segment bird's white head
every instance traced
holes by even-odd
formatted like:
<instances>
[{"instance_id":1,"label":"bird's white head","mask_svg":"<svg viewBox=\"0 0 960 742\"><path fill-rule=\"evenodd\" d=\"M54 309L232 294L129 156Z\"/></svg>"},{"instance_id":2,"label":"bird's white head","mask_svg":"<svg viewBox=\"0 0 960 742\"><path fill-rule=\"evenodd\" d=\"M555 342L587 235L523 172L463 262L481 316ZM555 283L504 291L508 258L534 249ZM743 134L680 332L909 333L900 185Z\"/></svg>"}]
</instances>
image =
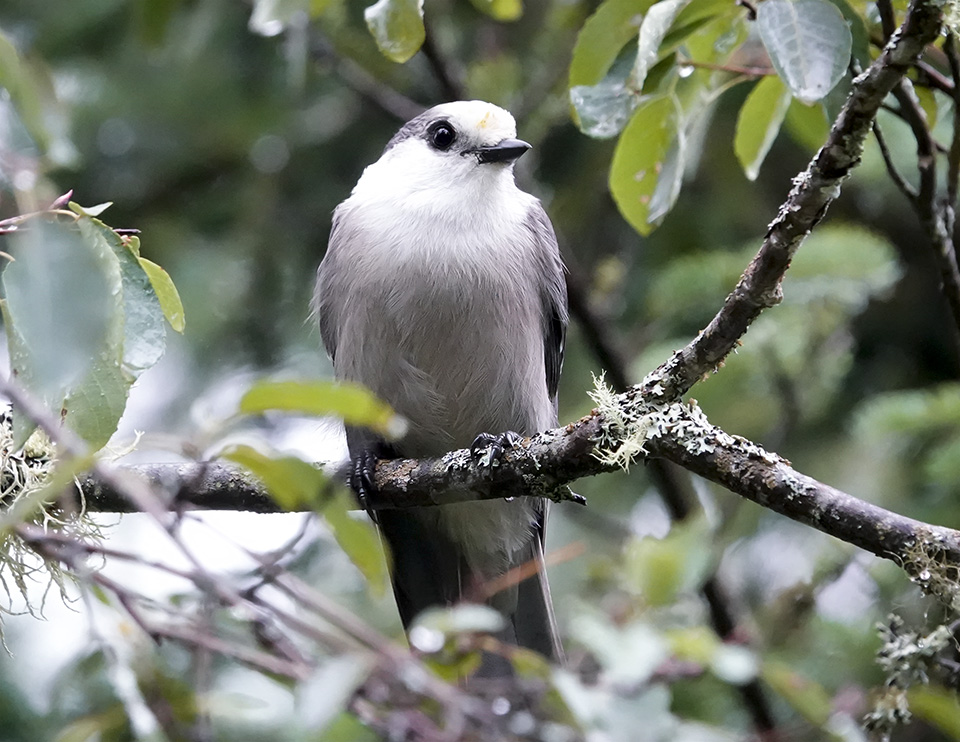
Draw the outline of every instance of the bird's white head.
<instances>
[{"instance_id":1,"label":"bird's white head","mask_svg":"<svg viewBox=\"0 0 960 742\"><path fill-rule=\"evenodd\" d=\"M505 177L512 182L512 164L531 147L517 138L516 125L511 113L497 106L483 101L460 101L438 105L426 111L405 124L390 141L370 174L380 179L385 178L394 183L402 182L411 190L451 188L461 184L479 185L478 181L498 181Z\"/></svg>"}]
</instances>

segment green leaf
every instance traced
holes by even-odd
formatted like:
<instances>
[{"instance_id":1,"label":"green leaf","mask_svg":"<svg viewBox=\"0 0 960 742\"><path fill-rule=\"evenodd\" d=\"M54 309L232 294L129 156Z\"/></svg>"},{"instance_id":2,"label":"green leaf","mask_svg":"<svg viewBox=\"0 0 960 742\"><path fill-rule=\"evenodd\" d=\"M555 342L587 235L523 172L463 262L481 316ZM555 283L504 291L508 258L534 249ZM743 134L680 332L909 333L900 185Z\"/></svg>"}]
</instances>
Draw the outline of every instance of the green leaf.
<instances>
[{"instance_id":1,"label":"green leaf","mask_svg":"<svg viewBox=\"0 0 960 742\"><path fill-rule=\"evenodd\" d=\"M739 49L749 34L749 26L737 9L728 5L721 6L723 11L704 17L704 3L693 0L681 12L664 41L663 47L671 49L682 48L690 59L711 64L722 64L728 61ZM721 79L725 84L730 74L720 72Z\"/></svg>"},{"instance_id":2,"label":"green leaf","mask_svg":"<svg viewBox=\"0 0 960 742\"><path fill-rule=\"evenodd\" d=\"M263 484L280 507L291 512L306 510L319 511L330 494L331 481L321 470L297 457L289 456L271 457L249 446L237 445L228 448L221 452L221 456L242 466L256 476Z\"/></svg>"},{"instance_id":3,"label":"green leaf","mask_svg":"<svg viewBox=\"0 0 960 742\"><path fill-rule=\"evenodd\" d=\"M98 450L106 444L115 431L126 406L129 391L135 379L123 369L111 349L107 348L94 361L83 380L70 389L59 408L59 414L62 421L87 442L94 450Z\"/></svg>"},{"instance_id":4,"label":"green leaf","mask_svg":"<svg viewBox=\"0 0 960 742\"><path fill-rule=\"evenodd\" d=\"M113 205L113 202L105 202L89 207L84 207L75 202L72 201L68 203L68 208L79 216L100 217L107 209Z\"/></svg>"},{"instance_id":5,"label":"green leaf","mask_svg":"<svg viewBox=\"0 0 960 742\"><path fill-rule=\"evenodd\" d=\"M182 303L177 289L169 275L162 267L145 258L139 257L139 263L148 277L160 304L161 309L171 327L177 332L182 334L185 328L185 315Z\"/></svg>"},{"instance_id":6,"label":"green leaf","mask_svg":"<svg viewBox=\"0 0 960 742\"><path fill-rule=\"evenodd\" d=\"M270 456L244 444L226 448L220 455L243 466L261 481L281 508L291 511L314 510L323 516L340 547L364 576L375 593L382 594L388 582L386 566L375 527L365 518L355 518L349 512L357 507L354 497L345 487L337 486L317 467L295 456Z\"/></svg>"},{"instance_id":7,"label":"green leaf","mask_svg":"<svg viewBox=\"0 0 960 742\"><path fill-rule=\"evenodd\" d=\"M762 667L761 676L768 684L802 716L811 723L819 727L826 724L832 711L832 701L830 696L822 686L797 672L786 664L768 660Z\"/></svg>"},{"instance_id":8,"label":"green leaf","mask_svg":"<svg viewBox=\"0 0 960 742\"><path fill-rule=\"evenodd\" d=\"M385 558L380 543L380 539L375 527L366 517L359 518L352 515L350 511L356 508L356 501L352 493L344 487L339 487L324 505L321 512L325 520L330 527L337 542L353 563L366 578L374 594L380 595L384 593L389 582Z\"/></svg>"},{"instance_id":9,"label":"green leaf","mask_svg":"<svg viewBox=\"0 0 960 742\"><path fill-rule=\"evenodd\" d=\"M785 120L785 126L793 140L802 146L809 152L815 152L823 145L827 138L830 128L830 122L826 116L824 108L821 104L808 105L794 99L789 107Z\"/></svg>"},{"instance_id":10,"label":"green leaf","mask_svg":"<svg viewBox=\"0 0 960 742\"><path fill-rule=\"evenodd\" d=\"M913 91L925 115L928 128L932 130L936 127L938 116L938 105L936 95L932 89L920 86L914 86Z\"/></svg>"},{"instance_id":11,"label":"green leaf","mask_svg":"<svg viewBox=\"0 0 960 742\"><path fill-rule=\"evenodd\" d=\"M842 14L850 29L852 38L852 54L864 69L872 62L870 47L870 33L867 27L865 15L852 6L848 0L829 0Z\"/></svg>"},{"instance_id":12,"label":"green leaf","mask_svg":"<svg viewBox=\"0 0 960 742\"><path fill-rule=\"evenodd\" d=\"M406 422L387 405L365 388L355 384L324 381L304 382L267 382L256 383L243 397L240 404L241 413L257 414L272 410L278 410L322 416L333 415L340 417L347 424L369 428L391 439L402 436L406 429Z\"/></svg>"},{"instance_id":13,"label":"green leaf","mask_svg":"<svg viewBox=\"0 0 960 742\"><path fill-rule=\"evenodd\" d=\"M408 61L421 47L425 38L425 31L423 21L423 0L379 0L375 4L366 8L364 12L365 21L381 52L392 61L402 63Z\"/></svg>"},{"instance_id":14,"label":"green leaf","mask_svg":"<svg viewBox=\"0 0 960 742\"><path fill-rule=\"evenodd\" d=\"M4 330L6 335L11 374L22 387L35 394L44 402L39 388L40 386L34 377L34 371L31 355L28 349L27 341L23 338L10 315L6 299L0 302L0 311L2 315ZM36 423L25 415L19 414L14 409L13 420L13 431L12 450L16 451L22 448L36 428Z\"/></svg>"},{"instance_id":15,"label":"green leaf","mask_svg":"<svg viewBox=\"0 0 960 742\"><path fill-rule=\"evenodd\" d=\"M628 59L617 63L606 78L596 85L572 87L570 91L570 100L576 114L576 122L581 131L589 136L597 138L610 138L620 133L639 104L644 100L627 81L633 67Z\"/></svg>"},{"instance_id":16,"label":"green leaf","mask_svg":"<svg viewBox=\"0 0 960 742\"><path fill-rule=\"evenodd\" d=\"M851 56L852 39L850 30L839 9L825 0L767 0L757 6L757 25L763 42L777 71L797 98L807 103L822 99L836 84L846 72Z\"/></svg>"},{"instance_id":17,"label":"green leaf","mask_svg":"<svg viewBox=\"0 0 960 742\"><path fill-rule=\"evenodd\" d=\"M658 176L658 180L649 204L649 210L647 218L649 223L656 224L668 213L675 203L680 191L685 167L686 147L686 137L682 126L678 125L677 136L668 151L664 159Z\"/></svg>"},{"instance_id":18,"label":"green leaf","mask_svg":"<svg viewBox=\"0 0 960 742\"><path fill-rule=\"evenodd\" d=\"M779 78L770 76L760 81L750 93L741 108L737 121L734 145L735 153L749 180L755 180L761 165L772 145L779 131L792 99L791 93Z\"/></svg>"},{"instance_id":19,"label":"green leaf","mask_svg":"<svg viewBox=\"0 0 960 742\"><path fill-rule=\"evenodd\" d=\"M154 365L165 350L165 332L160 304L149 280L133 250L109 227L87 214L104 208L87 209L71 204L80 217L74 222L61 221L42 223L13 242L17 261L6 270L2 278L6 299L3 307L13 372L19 382L43 402L49 412L74 430L94 448L102 447L113 433L124 410L130 387L142 371ZM18 416L15 422L15 439L20 444L33 426Z\"/></svg>"},{"instance_id":20,"label":"green leaf","mask_svg":"<svg viewBox=\"0 0 960 742\"><path fill-rule=\"evenodd\" d=\"M916 716L929 724L951 739L960 741L960 710L956 691L931 685L913 686L908 691L908 699L910 711Z\"/></svg>"},{"instance_id":21,"label":"green leaf","mask_svg":"<svg viewBox=\"0 0 960 742\"><path fill-rule=\"evenodd\" d=\"M703 545L709 543L709 528L705 520L701 518L674 524L669 534L665 538L644 537L630 540L625 548L623 573L624 585L629 591L642 596L649 605L666 605L675 601L681 592L694 592L702 582L711 564L712 556L710 550Z\"/></svg>"},{"instance_id":22,"label":"green leaf","mask_svg":"<svg viewBox=\"0 0 960 742\"><path fill-rule=\"evenodd\" d=\"M631 82L634 89L638 91L642 90L649 70L656 63L660 47L667 33L680 12L687 5L690 0L662 0L652 5L640 25L636 60L634 64Z\"/></svg>"},{"instance_id":23,"label":"green leaf","mask_svg":"<svg viewBox=\"0 0 960 742\"><path fill-rule=\"evenodd\" d=\"M523 9L522 0L471 0L472 4L480 11L501 22L508 22L517 20L523 15Z\"/></svg>"},{"instance_id":24,"label":"green leaf","mask_svg":"<svg viewBox=\"0 0 960 742\"><path fill-rule=\"evenodd\" d=\"M119 260L103 239L93 239L74 223L54 222L41 224L13 243L17 261L5 270L2 281L7 296L3 308L13 375L25 388L43 402L49 413L64 422L95 448L103 446L115 430L135 376L122 369L125 331L123 281ZM16 445L22 444L33 425L19 416L14 420Z\"/></svg>"},{"instance_id":25,"label":"green leaf","mask_svg":"<svg viewBox=\"0 0 960 742\"><path fill-rule=\"evenodd\" d=\"M643 236L653 231L654 226L651 219L651 202L659 184L660 177L677 134L678 111L674 100L668 96L660 96L646 101L639 106L618 141L611 166L609 181L611 192L622 215Z\"/></svg>"},{"instance_id":26,"label":"green leaf","mask_svg":"<svg viewBox=\"0 0 960 742\"><path fill-rule=\"evenodd\" d=\"M120 343L115 331L109 339L111 324L120 329L121 313L119 268L104 247L87 245L76 229L61 222L39 223L33 232L16 235L12 250L16 259L3 273L2 280L9 319L23 343L24 360L36 385L30 390L42 398L52 400L83 376L95 357L90 350L107 342ZM14 366L14 372L17 376L26 369Z\"/></svg>"},{"instance_id":27,"label":"green leaf","mask_svg":"<svg viewBox=\"0 0 960 742\"><path fill-rule=\"evenodd\" d=\"M699 28L702 23L721 15L736 17L742 16L741 11L734 6L732 8L727 0L690 0L684 7L676 18L668 38L677 32L686 35L695 29Z\"/></svg>"},{"instance_id":28,"label":"green leaf","mask_svg":"<svg viewBox=\"0 0 960 742\"><path fill-rule=\"evenodd\" d=\"M91 218L81 218L78 223L81 235L88 243L99 243L97 249L111 250L119 264L121 276L124 328L123 349L123 368L135 377L158 362L165 350L165 336L164 319L160 304L147 274L133 252L113 230L97 219Z\"/></svg>"},{"instance_id":29,"label":"green leaf","mask_svg":"<svg viewBox=\"0 0 960 742\"><path fill-rule=\"evenodd\" d=\"M597 85L605 77L625 45L635 37L644 13L652 4L651 0L605 0L585 22L579 34L573 51L569 75L569 87Z\"/></svg>"}]
</instances>

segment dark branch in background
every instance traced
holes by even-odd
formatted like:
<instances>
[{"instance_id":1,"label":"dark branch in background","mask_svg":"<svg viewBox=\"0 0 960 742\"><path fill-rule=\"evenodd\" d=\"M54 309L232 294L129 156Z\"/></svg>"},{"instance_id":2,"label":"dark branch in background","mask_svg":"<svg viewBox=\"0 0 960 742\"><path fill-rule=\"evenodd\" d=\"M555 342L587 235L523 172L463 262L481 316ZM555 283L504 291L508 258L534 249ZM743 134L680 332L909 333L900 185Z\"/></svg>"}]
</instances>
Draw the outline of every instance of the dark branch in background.
<instances>
[{"instance_id":1,"label":"dark branch in background","mask_svg":"<svg viewBox=\"0 0 960 742\"><path fill-rule=\"evenodd\" d=\"M885 138L880 127L879 122L874 121L874 134L887 170L888 175L895 185L912 204L917 197L917 190L903 176L899 171L894 162Z\"/></svg>"},{"instance_id":2,"label":"dark branch in background","mask_svg":"<svg viewBox=\"0 0 960 742\"><path fill-rule=\"evenodd\" d=\"M952 88L949 93L953 101L953 126L954 132L960 131L960 57L956 45L956 36L951 30L947 35L944 45L944 49L951 72L953 83ZM951 210L951 217L956 208L958 193L958 182L960 182L960 137L955 134L952 140L948 160L947 193L947 207ZM953 218L950 223L952 233Z\"/></svg>"},{"instance_id":3,"label":"dark branch in background","mask_svg":"<svg viewBox=\"0 0 960 742\"><path fill-rule=\"evenodd\" d=\"M920 224L930 241L941 280L941 290L950 309L954 324L954 340L960 342L960 272L958 268L952 233L954 217L954 205L947 201L939 201L937 195L937 149L925 115L911 89L904 80L892 90L917 143L917 153L920 187L911 203L917 213ZM960 133L959 129L954 136L954 143Z\"/></svg>"},{"instance_id":4,"label":"dark branch in background","mask_svg":"<svg viewBox=\"0 0 960 742\"><path fill-rule=\"evenodd\" d=\"M919 190L908 184L897 171L879 129L875 127L875 133L890 177L906 197L917 214L921 227L929 239L941 280L941 291L948 304L953 321L955 342L960 346L960 277L953 236L954 231L958 173L960 169L960 115L958 108L960 97L956 82L960 77L960 65L953 35L949 33L943 49L954 79L953 84L942 78L936 70L926 63L918 62L922 75L943 91L953 100L953 115L954 133L948 155L947 196L942 200L938 198L937 154L940 149L934 138L925 114L908 81L904 78L898 81L891 91L899 103L901 117L909 126L916 142L919 179ZM877 0L885 37L889 37L893 32L893 8L890 0Z\"/></svg>"},{"instance_id":5,"label":"dark branch in background","mask_svg":"<svg viewBox=\"0 0 960 742\"><path fill-rule=\"evenodd\" d=\"M443 55L436 43L430 23L425 23L425 35L421 51L426 59L439 86L441 94L445 100L450 101L462 100L465 96L465 87L461 81L462 76L450 59Z\"/></svg>"},{"instance_id":6,"label":"dark branch in background","mask_svg":"<svg viewBox=\"0 0 960 742\"><path fill-rule=\"evenodd\" d=\"M310 53L316 63L330 66L338 77L350 88L386 112L402 121L411 119L423 112L426 107L388 86L384 85L356 61L338 54L330 42L314 29L311 33Z\"/></svg>"},{"instance_id":7,"label":"dark branch in background","mask_svg":"<svg viewBox=\"0 0 960 742\"><path fill-rule=\"evenodd\" d=\"M571 317L580 327L583 341L605 372L605 377L615 390L624 391L631 386L626 361L610 330L610 323L604 318L599 317L590 305L587 282L583 275L568 260L568 271L566 277L569 310Z\"/></svg>"},{"instance_id":8,"label":"dark branch in background","mask_svg":"<svg viewBox=\"0 0 960 742\"><path fill-rule=\"evenodd\" d=\"M762 246L720 311L695 340L679 351L645 380L641 393L668 401L678 399L706 374L712 372L735 347L750 325L763 310L780 303L782 278L794 254L810 230L817 225L839 193L842 182L859 162L865 140L871 129L877 112L887 95L919 57L925 47L938 36L942 11L935 3L914 1L910 5L903 25L868 69L854 80L849 97L832 127L826 143L804 172L797 176L787 200L770 226Z\"/></svg>"},{"instance_id":9,"label":"dark branch in background","mask_svg":"<svg viewBox=\"0 0 960 742\"><path fill-rule=\"evenodd\" d=\"M567 275L567 283L570 314L578 323L584 340L604 370L608 381L617 392L625 392L631 385L623 356L616 347L609 331L610 324L597 317L590 305L585 280L571 269ZM685 521L694 510L697 499L688 475L669 462L657 459L647 461L646 469L651 481L663 500L672 519L677 522ZM708 607L711 626L719 637L725 641L732 639L737 623L729 598L717 574L713 572L701 586L701 593ZM776 727L772 710L762 687L756 678L745 684L737 686L758 732L769 733Z\"/></svg>"}]
</instances>

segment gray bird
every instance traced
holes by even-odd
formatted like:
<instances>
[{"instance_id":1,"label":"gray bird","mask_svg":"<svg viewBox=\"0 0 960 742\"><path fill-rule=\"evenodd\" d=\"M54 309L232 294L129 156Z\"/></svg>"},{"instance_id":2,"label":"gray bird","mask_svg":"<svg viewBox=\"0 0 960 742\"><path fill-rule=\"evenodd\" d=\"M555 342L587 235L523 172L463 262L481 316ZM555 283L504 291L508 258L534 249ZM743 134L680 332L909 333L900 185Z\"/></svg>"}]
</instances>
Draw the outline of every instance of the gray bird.
<instances>
[{"instance_id":1,"label":"gray bird","mask_svg":"<svg viewBox=\"0 0 960 742\"><path fill-rule=\"evenodd\" d=\"M367 430L351 428L346 431L357 489L371 488L370 465L378 457L432 457L460 448L500 450L514 441L509 432L529 435L557 425L557 394L567 319L567 300L563 268L553 228L538 199L516 187L512 165L531 146L517 138L515 121L507 111L481 100L440 104L411 120L389 141L379 160L366 168L349 197L336 209L327 251L318 271L313 308L338 378L364 384L409 421L409 430L399 443L388 446ZM500 638L559 660L562 656L543 561L546 501L521 497L414 509L380 511L376 519L392 555L392 580L400 615L405 627L426 607L453 604L515 567L534 564L535 574L487 599L507 620Z\"/></svg>"}]
</instances>

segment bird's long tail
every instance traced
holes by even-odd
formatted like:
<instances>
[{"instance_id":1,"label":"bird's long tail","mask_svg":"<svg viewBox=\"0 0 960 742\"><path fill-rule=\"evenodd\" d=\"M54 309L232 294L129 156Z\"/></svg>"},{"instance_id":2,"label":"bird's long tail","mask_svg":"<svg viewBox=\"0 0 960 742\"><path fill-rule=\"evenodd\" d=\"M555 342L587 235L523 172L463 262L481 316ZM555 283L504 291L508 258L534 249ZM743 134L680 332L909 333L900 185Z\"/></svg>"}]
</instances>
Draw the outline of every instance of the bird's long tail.
<instances>
[{"instance_id":1,"label":"bird's long tail","mask_svg":"<svg viewBox=\"0 0 960 742\"><path fill-rule=\"evenodd\" d=\"M386 511L379 512L378 520L382 535L392 555L392 582L403 626L406 630L419 613L430 607L452 605L462 600L481 600L499 611L506 620L505 628L496 636L505 643L532 649L556 661L563 657L544 565L542 529L536 529L527 545L517 553L505 573L498 575L479 575L470 568L462 549L436 526L413 511ZM485 660L482 674L506 674L509 670L505 663Z\"/></svg>"}]
</instances>

